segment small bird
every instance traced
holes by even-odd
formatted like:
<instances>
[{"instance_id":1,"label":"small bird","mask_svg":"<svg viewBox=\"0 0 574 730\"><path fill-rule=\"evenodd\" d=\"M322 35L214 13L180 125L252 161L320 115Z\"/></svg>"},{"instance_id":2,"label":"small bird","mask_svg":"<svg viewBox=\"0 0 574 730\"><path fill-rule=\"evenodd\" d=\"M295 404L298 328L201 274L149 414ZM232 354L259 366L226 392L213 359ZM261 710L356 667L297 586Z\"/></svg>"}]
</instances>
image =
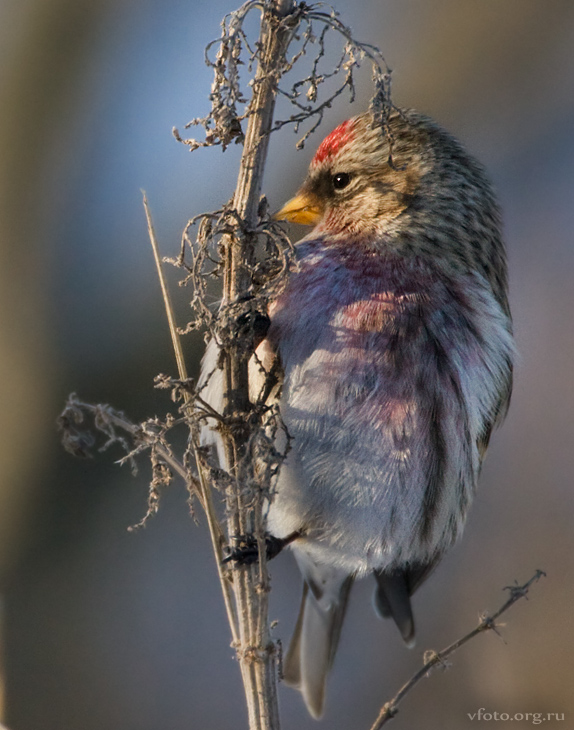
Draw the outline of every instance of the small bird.
<instances>
[{"instance_id":1,"label":"small bird","mask_svg":"<svg viewBox=\"0 0 574 730\"><path fill-rule=\"evenodd\" d=\"M393 618L407 646L413 643L415 631L410 598L461 534L492 431L506 415L511 391L514 347L507 291L507 270L498 205L482 166L457 141L433 121L415 111L395 109L383 128L369 112L345 121L323 140L312 160L306 180L297 194L279 212L275 218L315 226L296 246L297 267L269 309L270 327L256 354L266 366L278 357L283 375L278 397L282 418L291 437L291 448L279 473L268 511L268 532L277 547L290 544L304 579L302 604L291 644L284 660L285 680L299 689L313 718L323 713L326 681L336 650L353 579L373 574L375 581L374 606L380 616ZM203 396L215 405L221 402L222 379L211 377ZM203 364L204 377L216 369L217 349L212 342ZM205 432L204 443L215 442L214 434Z\"/></svg>"}]
</instances>

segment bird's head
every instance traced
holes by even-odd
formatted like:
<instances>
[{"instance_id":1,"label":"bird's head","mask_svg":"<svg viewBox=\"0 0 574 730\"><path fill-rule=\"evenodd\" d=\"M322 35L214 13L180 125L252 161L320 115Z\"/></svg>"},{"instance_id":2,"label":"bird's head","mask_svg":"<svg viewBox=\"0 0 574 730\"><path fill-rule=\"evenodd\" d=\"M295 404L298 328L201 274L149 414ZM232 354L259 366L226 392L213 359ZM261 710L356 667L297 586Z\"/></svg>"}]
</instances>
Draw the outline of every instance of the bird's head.
<instances>
[{"instance_id":1,"label":"bird's head","mask_svg":"<svg viewBox=\"0 0 574 730\"><path fill-rule=\"evenodd\" d=\"M425 131L409 125L396 113L391 116L388 131L374 125L372 115L364 114L343 122L323 140L312 160L307 178L299 191L276 215L276 219L317 226L317 233L325 231L334 236L340 235L353 238L369 238L383 234L388 225L408 208L419 187L420 179L429 165L423 154L426 141Z\"/></svg>"},{"instance_id":2,"label":"bird's head","mask_svg":"<svg viewBox=\"0 0 574 730\"><path fill-rule=\"evenodd\" d=\"M276 215L277 219L315 226L311 235L328 245L353 246L364 244L380 253L391 251L401 256L430 258L451 270L462 272L477 271L488 280L506 311L507 278L499 209L491 186L482 165L469 155L458 141L429 118L414 111L397 109L390 114L386 126L376 125L371 113L359 115L341 124L322 141L310 165L307 177L299 191Z\"/></svg>"}]
</instances>

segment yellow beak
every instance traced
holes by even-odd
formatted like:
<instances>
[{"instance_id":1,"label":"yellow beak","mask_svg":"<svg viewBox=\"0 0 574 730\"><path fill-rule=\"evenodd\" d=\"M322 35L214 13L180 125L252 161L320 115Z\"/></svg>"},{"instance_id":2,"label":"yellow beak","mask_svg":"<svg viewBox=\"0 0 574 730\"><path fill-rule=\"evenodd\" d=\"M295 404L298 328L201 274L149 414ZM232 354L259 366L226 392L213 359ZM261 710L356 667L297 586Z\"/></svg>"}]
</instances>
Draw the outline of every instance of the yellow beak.
<instances>
[{"instance_id":1,"label":"yellow beak","mask_svg":"<svg viewBox=\"0 0 574 730\"><path fill-rule=\"evenodd\" d=\"M316 225L320 220L323 215L324 210L317 199L305 193L300 193L285 204L282 209L272 217L277 220L284 220L305 225Z\"/></svg>"}]
</instances>

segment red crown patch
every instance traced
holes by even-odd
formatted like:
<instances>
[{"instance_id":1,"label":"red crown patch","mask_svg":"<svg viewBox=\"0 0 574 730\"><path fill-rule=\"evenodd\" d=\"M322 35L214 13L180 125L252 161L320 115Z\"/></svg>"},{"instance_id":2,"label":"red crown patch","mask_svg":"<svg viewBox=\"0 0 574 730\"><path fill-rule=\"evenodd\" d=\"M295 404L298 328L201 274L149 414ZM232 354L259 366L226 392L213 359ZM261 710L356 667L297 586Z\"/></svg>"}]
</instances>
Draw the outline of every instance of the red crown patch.
<instances>
[{"instance_id":1,"label":"red crown patch","mask_svg":"<svg viewBox=\"0 0 574 730\"><path fill-rule=\"evenodd\" d=\"M353 120L347 120L334 129L321 143L312 161L313 165L321 164L326 158L335 156L343 146L353 139Z\"/></svg>"}]
</instances>

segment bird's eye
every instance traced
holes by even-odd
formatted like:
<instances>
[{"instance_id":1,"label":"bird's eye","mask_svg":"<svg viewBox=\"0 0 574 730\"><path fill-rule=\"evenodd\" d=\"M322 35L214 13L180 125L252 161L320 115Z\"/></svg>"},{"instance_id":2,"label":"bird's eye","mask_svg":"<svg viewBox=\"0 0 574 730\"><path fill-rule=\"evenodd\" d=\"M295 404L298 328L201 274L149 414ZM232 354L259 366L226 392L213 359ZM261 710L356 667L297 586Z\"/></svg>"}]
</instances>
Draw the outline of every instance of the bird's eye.
<instances>
[{"instance_id":1,"label":"bird's eye","mask_svg":"<svg viewBox=\"0 0 574 730\"><path fill-rule=\"evenodd\" d=\"M343 189L348 186L351 180L351 174L343 172L333 175L332 179L333 187L337 190Z\"/></svg>"}]
</instances>

